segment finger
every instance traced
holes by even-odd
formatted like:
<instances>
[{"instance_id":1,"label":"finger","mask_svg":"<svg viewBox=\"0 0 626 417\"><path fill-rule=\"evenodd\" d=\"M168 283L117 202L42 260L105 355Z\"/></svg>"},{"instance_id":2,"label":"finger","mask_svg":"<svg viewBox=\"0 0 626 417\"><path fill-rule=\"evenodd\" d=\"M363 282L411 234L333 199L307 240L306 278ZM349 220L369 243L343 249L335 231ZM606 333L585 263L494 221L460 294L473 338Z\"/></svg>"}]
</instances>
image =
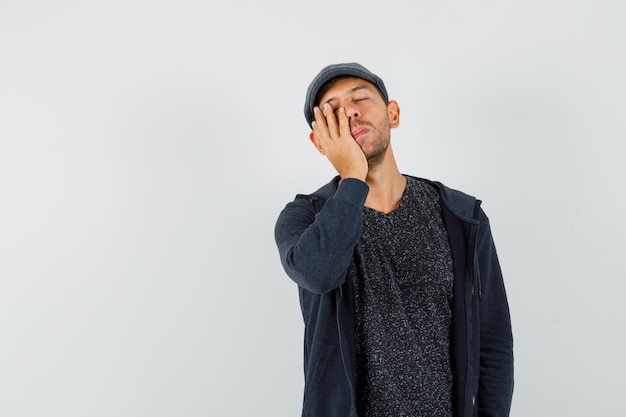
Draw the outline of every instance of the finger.
<instances>
[{"instance_id":1,"label":"finger","mask_svg":"<svg viewBox=\"0 0 626 417\"><path fill-rule=\"evenodd\" d=\"M349 120L345 112L345 110L343 107L339 109L338 116L339 128L339 132L342 137L351 137L350 127L349 124Z\"/></svg>"},{"instance_id":2,"label":"finger","mask_svg":"<svg viewBox=\"0 0 626 417\"><path fill-rule=\"evenodd\" d=\"M327 139L329 135L328 128L325 117L319 108L315 106L314 111L314 115L315 119L312 124L312 128L315 135L321 140Z\"/></svg>"},{"instance_id":3,"label":"finger","mask_svg":"<svg viewBox=\"0 0 626 417\"><path fill-rule=\"evenodd\" d=\"M317 148L324 155L326 155L327 147L332 145L332 138L331 138L325 116L320 108L316 106L314 109L314 114L315 120L312 122L313 134Z\"/></svg>"},{"instance_id":4,"label":"finger","mask_svg":"<svg viewBox=\"0 0 626 417\"><path fill-rule=\"evenodd\" d=\"M317 127L322 130L327 130L328 127L327 124L326 118L322 111L319 107L314 107L314 120Z\"/></svg>"},{"instance_id":5,"label":"finger","mask_svg":"<svg viewBox=\"0 0 626 417\"><path fill-rule=\"evenodd\" d=\"M326 122L328 126L328 129L331 139L335 139L339 138L339 129L334 111L331 106L326 102L323 107L323 112L326 119Z\"/></svg>"}]
</instances>

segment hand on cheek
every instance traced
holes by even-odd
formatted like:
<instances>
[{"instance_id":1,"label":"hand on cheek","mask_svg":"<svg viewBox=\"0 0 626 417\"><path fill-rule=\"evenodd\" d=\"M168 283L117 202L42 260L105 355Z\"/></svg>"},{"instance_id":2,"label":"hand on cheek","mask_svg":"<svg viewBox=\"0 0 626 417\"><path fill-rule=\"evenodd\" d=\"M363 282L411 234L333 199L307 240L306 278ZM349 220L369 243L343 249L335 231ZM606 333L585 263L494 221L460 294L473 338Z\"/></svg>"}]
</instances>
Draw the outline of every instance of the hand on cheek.
<instances>
[{"instance_id":1,"label":"hand on cheek","mask_svg":"<svg viewBox=\"0 0 626 417\"><path fill-rule=\"evenodd\" d=\"M350 132L349 122L344 109L340 108L336 110L337 116L330 105L324 103L323 110L315 106L314 111L315 119L312 124L313 132L312 130L311 139L320 152L328 158L342 178L357 178L365 181L368 170L367 161L363 152L352 136Z\"/></svg>"}]
</instances>

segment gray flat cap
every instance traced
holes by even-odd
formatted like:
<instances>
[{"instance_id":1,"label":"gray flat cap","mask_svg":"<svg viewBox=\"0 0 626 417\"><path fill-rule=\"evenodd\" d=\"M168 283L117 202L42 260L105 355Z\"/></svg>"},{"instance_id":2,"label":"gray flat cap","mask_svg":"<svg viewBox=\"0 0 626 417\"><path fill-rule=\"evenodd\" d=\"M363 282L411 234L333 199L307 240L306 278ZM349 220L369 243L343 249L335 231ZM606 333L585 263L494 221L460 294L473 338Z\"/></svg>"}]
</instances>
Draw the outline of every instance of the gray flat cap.
<instances>
[{"instance_id":1,"label":"gray flat cap","mask_svg":"<svg viewBox=\"0 0 626 417\"><path fill-rule=\"evenodd\" d=\"M304 115L310 127L314 117L313 109L317 104L315 101L320 90L325 84L334 79L340 77L354 77L363 79L375 85L387 103L389 101L387 92L384 84L381 78L374 74L358 63L342 63L338 64L331 64L322 69L310 84L307 90L304 111Z\"/></svg>"}]
</instances>

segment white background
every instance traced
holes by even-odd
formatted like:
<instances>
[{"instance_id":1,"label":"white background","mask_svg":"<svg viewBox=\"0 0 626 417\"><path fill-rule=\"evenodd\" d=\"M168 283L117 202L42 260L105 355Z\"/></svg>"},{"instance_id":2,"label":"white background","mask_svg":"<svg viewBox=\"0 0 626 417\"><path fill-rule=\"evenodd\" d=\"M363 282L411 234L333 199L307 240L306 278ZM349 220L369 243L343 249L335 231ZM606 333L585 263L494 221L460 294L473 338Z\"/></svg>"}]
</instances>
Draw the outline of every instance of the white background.
<instances>
[{"instance_id":1,"label":"white background","mask_svg":"<svg viewBox=\"0 0 626 417\"><path fill-rule=\"evenodd\" d=\"M290 417L299 415L302 395L302 324L295 286L281 270L272 231L280 209L298 193L312 192L335 175L331 166L311 145L302 111L305 88L317 72L328 63L358 61L380 75L402 110L401 126L392 133L392 142L402 172L442 181L480 198L491 220L509 294L515 336L516 382L512 416L617 416L623 409L626 339L624 329L625 247L623 143L626 139L626 7L622 1L533 0L517 1L232 1L1 1L0 6L0 416L116 416L255 416Z\"/></svg>"}]
</instances>

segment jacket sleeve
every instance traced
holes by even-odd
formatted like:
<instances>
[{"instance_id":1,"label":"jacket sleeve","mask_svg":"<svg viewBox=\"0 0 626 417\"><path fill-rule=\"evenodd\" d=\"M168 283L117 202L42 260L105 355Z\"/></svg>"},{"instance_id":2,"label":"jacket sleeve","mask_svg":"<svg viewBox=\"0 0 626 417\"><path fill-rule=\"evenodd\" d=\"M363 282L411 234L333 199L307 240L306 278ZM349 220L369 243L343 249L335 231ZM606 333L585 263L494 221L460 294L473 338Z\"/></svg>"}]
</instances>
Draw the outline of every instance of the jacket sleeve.
<instances>
[{"instance_id":1,"label":"jacket sleeve","mask_svg":"<svg viewBox=\"0 0 626 417\"><path fill-rule=\"evenodd\" d=\"M282 264L289 277L301 287L309 291L320 294L327 293L343 284L346 272L351 262L354 248L358 241L361 231L363 208L369 189L366 183L357 179L348 178L343 180L334 195L327 200L318 213L311 198L298 197L284 208L278 217L275 227L275 238Z\"/></svg>"},{"instance_id":2,"label":"jacket sleeve","mask_svg":"<svg viewBox=\"0 0 626 417\"><path fill-rule=\"evenodd\" d=\"M478 415L482 417L505 417L509 416L514 384L513 370L513 341L509 308L502 275L487 216L481 211L481 225L478 238L478 251L477 258L479 275L480 307L480 370L478 396Z\"/></svg>"}]
</instances>

